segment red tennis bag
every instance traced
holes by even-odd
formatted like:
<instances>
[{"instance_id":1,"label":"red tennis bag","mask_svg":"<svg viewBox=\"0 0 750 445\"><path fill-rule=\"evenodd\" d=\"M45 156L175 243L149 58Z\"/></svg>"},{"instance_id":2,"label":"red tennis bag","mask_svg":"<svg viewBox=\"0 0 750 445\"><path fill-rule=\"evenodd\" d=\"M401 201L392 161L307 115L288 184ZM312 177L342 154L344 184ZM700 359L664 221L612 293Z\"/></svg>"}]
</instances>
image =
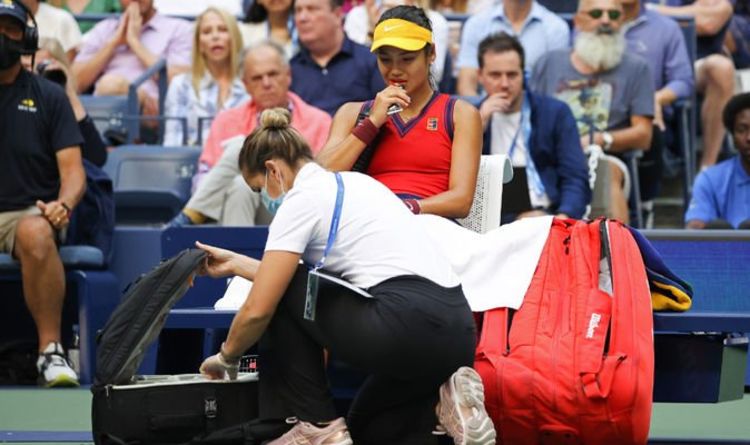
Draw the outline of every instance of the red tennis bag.
<instances>
[{"instance_id":1,"label":"red tennis bag","mask_svg":"<svg viewBox=\"0 0 750 445\"><path fill-rule=\"evenodd\" d=\"M651 412L654 368L652 309L645 268L638 248L627 228L617 222L600 219L592 222L556 219L521 307L516 311L503 308L485 312L475 365L485 385L486 406L498 434L498 444L513 445L545 444L626 445L647 443Z\"/></svg>"}]
</instances>

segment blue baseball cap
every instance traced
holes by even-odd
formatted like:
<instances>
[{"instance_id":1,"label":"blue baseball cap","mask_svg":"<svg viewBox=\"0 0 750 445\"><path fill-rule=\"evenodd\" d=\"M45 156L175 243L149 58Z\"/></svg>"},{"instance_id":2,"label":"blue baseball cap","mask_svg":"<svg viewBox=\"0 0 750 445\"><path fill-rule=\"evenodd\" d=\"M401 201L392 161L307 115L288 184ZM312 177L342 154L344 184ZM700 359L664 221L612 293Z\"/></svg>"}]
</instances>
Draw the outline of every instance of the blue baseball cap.
<instances>
[{"instance_id":1,"label":"blue baseball cap","mask_svg":"<svg viewBox=\"0 0 750 445\"><path fill-rule=\"evenodd\" d=\"M22 8L15 2L11 0L0 0L0 16L7 15L16 18L22 27L27 27L27 15L26 11Z\"/></svg>"}]
</instances>

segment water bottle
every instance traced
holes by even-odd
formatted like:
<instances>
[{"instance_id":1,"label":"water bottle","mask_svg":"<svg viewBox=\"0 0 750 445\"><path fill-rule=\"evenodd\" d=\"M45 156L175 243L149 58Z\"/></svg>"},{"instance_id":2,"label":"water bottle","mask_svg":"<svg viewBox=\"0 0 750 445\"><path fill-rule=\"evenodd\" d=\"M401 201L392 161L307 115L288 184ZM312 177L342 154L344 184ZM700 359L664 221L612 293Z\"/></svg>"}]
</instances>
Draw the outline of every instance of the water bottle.
<instances>
[{"instance_id":1,"label":"water bottle","mask_svg":"<svg viewBox=\"0 0 750 445\"><path fill-rule=\"evenodd\" d=\"M80 349L79 324L74 324L72 328L72 341L71 345L68 350L68 359L70 364L72 368L76 373L76 374L80 374Z\"/></svg>"}]
</instances>

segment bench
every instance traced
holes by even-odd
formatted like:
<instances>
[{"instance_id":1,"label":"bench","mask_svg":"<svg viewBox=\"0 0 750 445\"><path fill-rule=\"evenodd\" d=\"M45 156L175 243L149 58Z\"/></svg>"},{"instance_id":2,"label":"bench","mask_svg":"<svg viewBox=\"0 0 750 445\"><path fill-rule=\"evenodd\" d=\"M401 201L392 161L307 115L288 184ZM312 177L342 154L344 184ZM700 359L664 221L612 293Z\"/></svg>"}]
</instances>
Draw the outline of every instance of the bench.
<instances>
[{"instance_id":1,"label":"bench","mask_svg":"<svg viewBox=\"0 0 750 445\"><path fill-rule=\"evenodd\" d=\"M732 231L649 230L641 232L648 238L667 264L676 274L692 284L695 291L691 311L679 314L660 313L655 319L655 330L661 334L655 338L657 356L656 397L670 401L680 401L689 396L692 401L711 402L735 399L742 396L743 384L750 387L750 360L745 358L750 324L750 275L745 271L750 258L750 232ZM744 379L740 374L744 368ZM707 390L712 385L712 392Z\"/></svg>"}]
</instances>

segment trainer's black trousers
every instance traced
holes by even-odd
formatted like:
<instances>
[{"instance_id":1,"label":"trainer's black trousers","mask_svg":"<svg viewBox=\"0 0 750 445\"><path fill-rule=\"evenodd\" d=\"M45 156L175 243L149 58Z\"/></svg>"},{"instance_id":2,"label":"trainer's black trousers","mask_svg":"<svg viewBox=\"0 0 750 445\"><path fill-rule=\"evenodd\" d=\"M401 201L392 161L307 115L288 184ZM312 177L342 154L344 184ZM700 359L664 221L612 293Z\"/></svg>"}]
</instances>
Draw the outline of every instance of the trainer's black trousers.
<instances>
[{"instance_id":1,"label":"trainer's black trousers","mask_svg":"<svg viewBox=\"0 0 750 445\"><path fill-rule=\"evenodd\" d=\"M295 416L301 420L315 422L332 420L337 416L325 373L323 348L328 349L333 356L369 374L354 400L346 422L356 445L430 444L435 440L430 433L437 424L434 410L438 399L438 389L457 368L473 364L476 336L474 320L461 288L445 288L418 276L393 277L368 290L374 298L366 298L337 285L320 287L314 323L303 318L308 269L300 267L291 282L259 344L260 392L260 416L266 420Z\"/></svg>"}]
</instances>

